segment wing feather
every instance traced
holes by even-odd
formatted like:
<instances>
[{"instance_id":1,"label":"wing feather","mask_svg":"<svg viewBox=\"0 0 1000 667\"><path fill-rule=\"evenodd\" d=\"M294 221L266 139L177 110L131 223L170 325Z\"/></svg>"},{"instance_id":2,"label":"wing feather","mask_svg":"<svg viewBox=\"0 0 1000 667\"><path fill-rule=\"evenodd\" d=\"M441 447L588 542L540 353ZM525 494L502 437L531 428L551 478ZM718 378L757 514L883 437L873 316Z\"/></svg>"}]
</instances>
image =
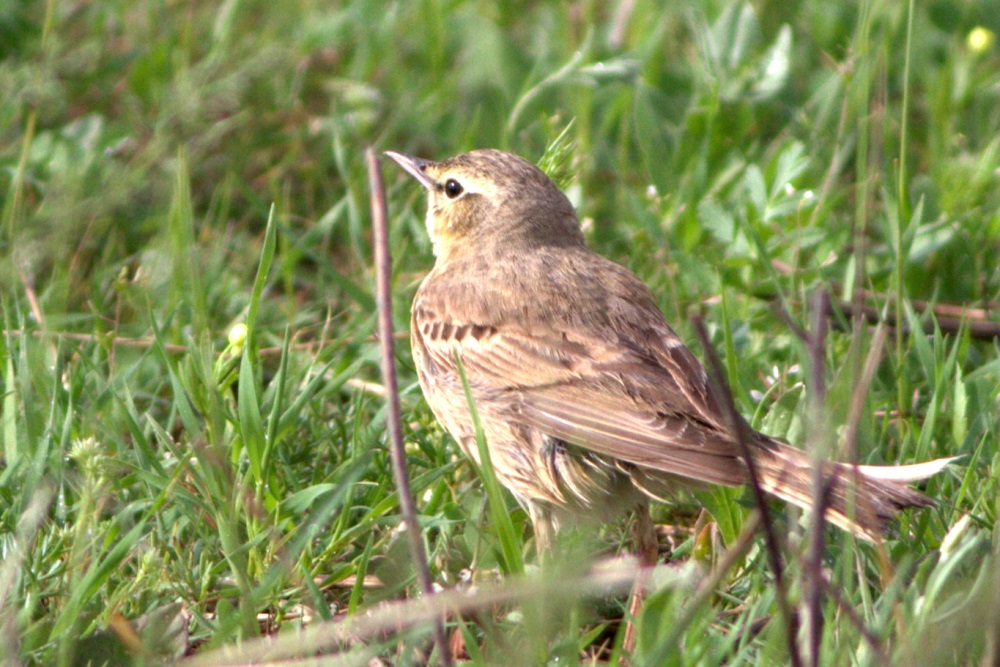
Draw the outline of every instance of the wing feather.
<instances>
[{"instance_id":1,"label":"wing feather","mask_svg":"<svg viewBox=\"0 0 1000 667\"><path fill-rule=\"evenodd\" d=\"M746 482L745 468L737 455L734 443L724 435L694 421L682 414L652 414L620 406L598 405L592 400L573 396L574 392L562 390L531 393L523 397L520 414L525 423L543 432L587 450L669 475L707 483L737 485Z\"/></svg>"},{"instance_id":2,"label":"wing feather","mask_svg":"<svg viewBox=\"0 0 1000 667\"><path fill-rule=\"evenodd\" d=\"M500 403L527 426L587 451L674 476L707 483L734 485L746 482L745 468L739 458L736 446L720 423L700 365L672 332L655 342L654 353L573 333L529 333L493 326L489 334L478 338L453 335L466 325L422 326L422 330L453 334L421 337L423 349L439 369L455 369L454 356L457 352L475 397L477 388L489 393L489 401L476 401L480 412L497 403L499 387L505 399Z\"/></svg>"}]
</instances>

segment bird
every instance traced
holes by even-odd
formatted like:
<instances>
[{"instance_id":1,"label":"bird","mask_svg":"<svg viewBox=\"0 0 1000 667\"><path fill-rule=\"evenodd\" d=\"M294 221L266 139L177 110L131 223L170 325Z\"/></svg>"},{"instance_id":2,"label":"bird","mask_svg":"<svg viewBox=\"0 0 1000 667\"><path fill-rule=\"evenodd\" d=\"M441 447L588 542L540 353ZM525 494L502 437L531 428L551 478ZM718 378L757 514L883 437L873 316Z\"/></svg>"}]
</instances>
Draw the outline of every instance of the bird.
<instances>
[{"instance_id":1,"label":"bird","mask_svg":"<svg viewBox=\"0 0 1000 667\"><path fill-rule=\"evenodd\" d=\"M737 414L735 426L706 370L665 319L647 285L631 271L589 249L571 201L540 168L520 156L494 149L478 149L437 162L394 151L384 153L424 187L428 197L426 224L436 261L418 288L411 309L411 349L420 387L434 416L468 456L480 463L475 424L465 388L467 383L496 477L526 510L533 524L537 550L548 551L561 527L583 518L610 522L633 510L648 516L648 502L668 500L678 489L749 484L752 464L763 492L806 509L813 503L814 463L805 451L757 431ZM900 466L858 466L824 460L821 468L829 487L825 519L865 540L880 540L884 523L902 508L933 506L932 499L907 485L941 471L952 458Z\"/></svg>"}]
</instances>

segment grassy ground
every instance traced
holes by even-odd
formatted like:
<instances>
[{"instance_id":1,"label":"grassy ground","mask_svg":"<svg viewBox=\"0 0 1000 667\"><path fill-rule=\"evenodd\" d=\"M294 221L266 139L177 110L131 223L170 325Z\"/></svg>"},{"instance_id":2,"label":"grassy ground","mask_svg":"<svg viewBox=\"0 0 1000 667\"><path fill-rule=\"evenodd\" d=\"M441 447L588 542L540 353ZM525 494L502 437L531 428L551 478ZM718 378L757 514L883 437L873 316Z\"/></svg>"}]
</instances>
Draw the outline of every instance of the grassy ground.
<instances>
[{"instance_id":1,"label":"grassy ground","mask_svg":"<svg viewBox=\"0 0 1000 667\"><path fill-rule=\"evenodd\" d=\"M802 631L801 652L821 664L989 664L1000 656L1000 583L996 578L1000 356L989 322L1000 323L1000 51L992 40L1000 25L992 0L841 3L648 2L339 2L15 2L0 5L0 441L0 653L5 664L161 664L186 656L205 665L247 659L259 634L276 635L287 659L336 649L346 665L379 656L396 664L420 664L431 649L429 625L399 628L419 610L383 606L415 591L387 455L376 341L363 148L395 149L435 158L482 146L504 147L538 161L564 130L562 177L595 247L647 279L667 316L702 357L688 316L703 313L741 409L757 427L805 446L833 449L855 441L861 462L907 462L961 454L960 463L925 485L939 507L905 514L877 548L830 529L820 563L831 585L820 601L819 649ZM476 664L575 664L606 660L619 638L623 596L583 594L582 565L539 570L525 514L506 498L526 574L494 588L502 547L479 480L423 404L402 333L399 358L410 470L433 576L445 588L474 585L476 610L448 619L455 646ZM672 560L640 617L636 664L786 664L792 657L760 536L729 558L753 507L747 492L713 490L654 510ZM405 331L410 297L433 259L422 223L424 199L411 180L388 170L397 328ZM805 619L817 573L807 557L811 533L794 513L775 505L790 604ZM811 408L809 352L792 325L813 329L811 298L825 288L837 305L822 356L820 409ZM619 546L625 525L568 539L564 562ZM850 313L865 305L898 324L883 337ZM240 357L226 336L241 321L251 328ZM319 632L309 644L294 631L306 621ZM869 356L874 371L869 392L859 392ZM941 304L982 309L955 318Z\"/></svg>"}]
</instances>

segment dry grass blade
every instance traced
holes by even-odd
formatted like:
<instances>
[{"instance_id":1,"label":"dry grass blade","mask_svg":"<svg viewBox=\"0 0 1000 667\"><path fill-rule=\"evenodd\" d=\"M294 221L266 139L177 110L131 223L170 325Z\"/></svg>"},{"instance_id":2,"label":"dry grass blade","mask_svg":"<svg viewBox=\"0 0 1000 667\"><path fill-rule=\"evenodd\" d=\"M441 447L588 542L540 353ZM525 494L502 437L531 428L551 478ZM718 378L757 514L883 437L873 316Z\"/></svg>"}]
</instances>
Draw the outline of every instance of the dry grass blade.
<instances>
[{"instance_id":1,"label":"dry grass blade","mask_svg":"<svg viewBox=\"0 0 1000 667\"><path fill-rule=\"evenodd\" d=\"M383 381L388 402L387 419L390 455L399 499L399 505L407 536L411 556L422 592L429 596L434 593L427 559L419 529L406 466L406 455L403 441L394 351L394 343L391 301L391 260L389 247L386 196L379 161L373 150L369 148L366 153L370 192L378 310L379 336ZM440 664L447 666L454 664L444 630L441 616L434 619L435 626L434 633Z\"/></svg>"},{"instance_id":2,"label":"dry grass blade","mask_svg":"<svg viewBox=\"0 0 1000 667\"><path fill-rule=\"evenodd\" d=\"M857 439L864 404L876 370L881 359L889 329L883 323L879 323L875 330L860 378L853 388L847 416L843 444L844 450L842 454L851 464L856 464L858 459Z\"/></svg>"},{"instance_id":3,"label":"dry grass blade","mask_svg":"<svg viewBox=\"0 0 1000 667\"><path fill-rule=\"evenodd\" d=\"M510 578L500 583L483 585L472 591L453 589L415 599L390 602L360 614L307 627L300 632L260 638L245 642L241 647L226 647L199 655L181 664L185 667L200 667L251 664L333 651L351 644L400 632L422 623L431 622L447 614L467 614L533 599L549 599L556 596L580 597L616 595L628 590L637 575L638 565L633 559L618 559L598 565L579 577L551 577L541 580L531 577Z\"/></svg>"}]
</instances>

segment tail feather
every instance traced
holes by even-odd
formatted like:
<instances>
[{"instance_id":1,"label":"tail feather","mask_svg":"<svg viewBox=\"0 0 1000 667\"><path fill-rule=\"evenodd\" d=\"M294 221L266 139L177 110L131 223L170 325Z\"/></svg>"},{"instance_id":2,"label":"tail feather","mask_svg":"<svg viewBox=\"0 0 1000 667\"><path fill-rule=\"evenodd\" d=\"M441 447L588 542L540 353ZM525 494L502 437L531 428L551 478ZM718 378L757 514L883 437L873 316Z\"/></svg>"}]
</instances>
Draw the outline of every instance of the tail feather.
<instances>
[{"instance_id":1,"label":"tail feather","mask_svg":"<svg viewBox=\"0 0 1000 667\"><path fill-rule=\"evenodd\" d=\"M909 507L926 507L936 505L932 499L905 485L929 477L944 469L955 458L944 458L923 463L904 466L856 466L840 463L824 463L824 475L829 484L825 518L835 525L867 540L876 541L881 535L884 524L900 510ZM762 488L768 493L805 509L812 507L815 495L814 484L813 463L806 453L779 441L769 439L760 443L757 462Z\"/></svg>"},{"instance_id":2,"label":"tail feather","mask_svg":"<svg viewBox=\"0 0 1000 667\"><path fill-rule=\"evenodd\" d=\"M926 479L942 471L945 467L960 457L947 457L916 464L893 466L882 466L862 465L858 466L859 471L865 475L882 481L906 484Z\"/></svg>"}]
</instances>

